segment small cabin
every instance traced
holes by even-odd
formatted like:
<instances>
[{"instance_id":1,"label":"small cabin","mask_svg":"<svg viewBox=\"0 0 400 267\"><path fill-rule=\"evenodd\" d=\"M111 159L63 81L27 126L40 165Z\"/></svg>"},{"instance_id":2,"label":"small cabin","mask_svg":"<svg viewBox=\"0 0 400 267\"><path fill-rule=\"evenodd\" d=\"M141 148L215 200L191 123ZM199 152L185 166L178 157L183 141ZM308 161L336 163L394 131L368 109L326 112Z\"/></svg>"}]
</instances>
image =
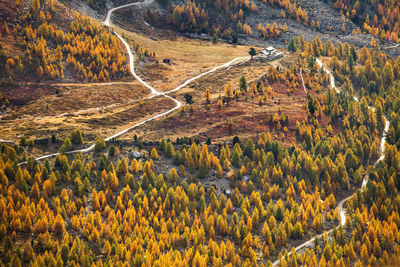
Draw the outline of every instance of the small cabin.
<instances>
[{"instance_id":1,"label":"small cabin","mask_svg":"<svg viewBox=\"0 0 400 267\"><path fill-rule=\"evenodd\" d=\"M277 52L275 48L271 46L270 46L266 48L261 51L262 54L267 55L267 56L276 54L276 52Z\"/></svg>"},{"instance_id":2,"label":"small cabin","mask_svg":"<svg viewBox=\"0 0 400 267\"><path fill-rule=\"evenodd\" d=\"M270 46L265 49L265 50L271 54L272 54L276 53L276 49L274 47Z\"/></svg>"},{"instance_id":3,"label":"small cabin","mask_svg":"<svg viewBox=\"0 0 400 267\"><path fill-rule=\"evenodd\" d=\"M284 53L282 52L277 52L275 48L271 46L270 46L268 47L267 47L260 52L260 56L269 60L273 60L278 58L283 57Z\"/></svg>"}]
</instances>

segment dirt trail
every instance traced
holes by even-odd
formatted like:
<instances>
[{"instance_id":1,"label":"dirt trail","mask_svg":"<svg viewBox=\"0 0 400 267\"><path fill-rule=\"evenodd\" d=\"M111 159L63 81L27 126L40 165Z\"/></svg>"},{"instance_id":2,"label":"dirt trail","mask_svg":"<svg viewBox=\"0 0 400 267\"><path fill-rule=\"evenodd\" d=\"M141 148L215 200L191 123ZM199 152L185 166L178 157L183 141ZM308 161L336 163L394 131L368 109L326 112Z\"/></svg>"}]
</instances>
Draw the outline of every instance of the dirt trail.
<instances>
[{"instance_id":1,"label":"dirt trail","mask_svg":"<svg viewBox=\"0 0 400 267\"><path fill-rule=\"evenodd\" d=\"M303 76L302 72L302 68L300 68L300 74L302 82L302 85L305 93L307 94L308 93L306 88L305 85Z\"/></svg>"},{"instance_id":2,"label":"dirt trail","mask_svg":"<svg viewBox=\"0 0 400 267\"><path fill-rule=\"evenodd\" d=\"M166 92L161 92L156 89L147 83L138 76L135 71L134 66L134 62L135 58L127 41L111 28L113 32L120 40L125 46L129 57L129 68L132 75L135 78L142 84L149 89L150 89L152 94L146 98L151 98L157 96L162 96L170 99L174 101L176 105L171 109L147 119L140 122L134 125L116 133L114 135L110 136L105 139L107 141L114 138L118 137L135 128L146 123L156 119L167 115L178 109L182 106L182 103L178 100L168 95L170 93L175 92L181 89L187 85L191 82L210 73L214 72L219 69L228 67L237 62L246 61L250 59L250 57L239 57L232 60L226 63L216 67L195 77L188 80L182 84L175 88ZM107 13L106 20L102 23L109 28L111 24L111 19L112 13L116 10L132 6L144 6L149 4L153 2L153 0L146 0L143 2L137 2L120 6L110 9ZM64 154L86 153L94 149L95 145L93 144L86 148L67 152ZM59 153L52 153L54 154L49 154L38 157L36 160L40 160L56 156ZM23 162L19 164L23 164L27 162Z\"/></svg>"},{"instance_id":3,"label":"dirt trail","mask_svg":"<svg viewBox=\"0 0 400 267\"><path fill-rule=\"evenodd\" d=\"M25 117L12 120L1 120L0 118L0 123L5 123L20 122L28 120L33 121L52 118L62 117L66 116L77 115L90 112L98 111L122 105L121 103L116 103L105 106L103 106L92 108L70 112L63 113L56 115L52 115L39 117L33 116ZM126 103L124 104L128 104L130 103Z\"/></svg>"},{"instance_id":4,"label":"dirt trail","mask_svg":"<svg viewBox=\"0 0 400 267\"><path fill-rule=\"evenodd\" d=\"M386 136L390 126L390 121L384 115L385 123L385 127L382 135L380 148L380 152L381 156L374 164L374 166L385 158L385 152ZM339 212L340 218L340 222L339 226L344 226L346 223L346 211L343 207L346 202L354 195L352 193L351 195L340 201L337 207ZM327 69L319 59L316 59L317 64L330 76L330 83L332 88L335 89L338 94L342 91L336 87L334 77L331 72ZM323 234L315 236L307 241L301 244L295 248L296 252L303 248L307 247L313 244L316 238L321 238ZM363 192L369 179L368 174L364 176L360 190ZM281 260L284 256L281 258L276 260L271 266L276 266L280 264ZM326 232L331 235L335 227ZM375 111L375 107L369 106L368 108ZM359 102L359 99L357 97L353 97L355 101ZM292 253L292 250L288 253L289 257Z\"/></svg>"},{"instance_id":5,"label":"dirt trail","mask_svg":"<svg viewBox=\"0 0 400 267\"><path fill-rule=\"evenodd\" d=\"M58 83L38 82L18 82L15 84L20 85L28 85L28 86L33 85L37 85L56 86L70 87L79 86L83 87L98 86L102 86L119 85L132 84L132 82L126 82L118 81L113 81L115 82L94 83Z\"/></svg>"}]
</instances>

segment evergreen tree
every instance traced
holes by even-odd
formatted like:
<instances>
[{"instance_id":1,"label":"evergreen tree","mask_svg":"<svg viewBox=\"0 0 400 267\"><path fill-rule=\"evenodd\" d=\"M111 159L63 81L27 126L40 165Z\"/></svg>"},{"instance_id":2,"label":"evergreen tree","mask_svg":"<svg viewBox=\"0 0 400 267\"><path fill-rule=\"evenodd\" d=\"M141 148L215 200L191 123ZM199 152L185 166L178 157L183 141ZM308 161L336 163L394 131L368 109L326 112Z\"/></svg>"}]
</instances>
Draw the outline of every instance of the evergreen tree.
<instances>
[{"instance_id":1,"label":"evergreen tree","mask_svg":"<svg viewBox=\"0 0 400 267\"><path fill-rule=\"evenodd\" d=\"M294 37L290 39L288 45L288 49L289 51L294 53L297 52L297 43L295 37Z\"/></svg>"},{"instance_id":2,"label":"evergreen tree","mask_svg":"<svg viewBox=\"0 0 400 267\"><path fill-rule=\"evenodd\" d=\"M102 151L106 146L105 140L99 136L97 136L95 142L95 151L98 152Z\"/></svg>"},{"instance_id":3,"label":"evergreen tree","mask_svg":"<svg viewBox=\"0 0 400 267\"><path fill-rule=\"evenodd\" d=\"M244 147L244 148L243 152L244 156L248 156L251 159L253 159L255 146L254 145L253 141L250 138L246 143Z\"/></svg>"},{"instance_id":4,"label":"evergreen tree","mask_svg":"<svg viewBox=\"0 0 400 267\"><path fill-rule=\"evenodd\" d=\"M165 150L165 154L168 158L172 158L175 154L175 150L171 142L168 142L166 145Z\"/></svg>"},{"instance_id":5,"label":"evergreen tree","mask_svg":"<svg viewBox=\"0 0 400 267\"><path fill-rule=\"evenodd\" d=\"M169 183L174 184L176 184L178 181L178 177L179 177L175 169L176 168L172 168L168 174L168 177Z\"/></svg>"},{"instance_id":6,"label":"evergreen tree","mask_svg":"<svg viewBox=\"0 0 400 267\"><path fill-rule=\"evenodd\" d=\"M157 160L159 158L156 148L154 148L152 149L150 155L151 153L151 157L153 160Z\"/></svg>"},{"instance_id":7,"label":"evergreen tree","mask_svg":"<svg viewBox=\"0 0 400 267\"><path fill-rule=\"evenodd\" d=\"M83 140L82 133L79 129L76 129L72 131L71 135L71 139L72 143L76 144L77 145L82 144Z\"/></svg>"},{"instance_id":8,"label":"evergreen tree","mask_svg":"<svg viewBox=\"0 0 400 267\"><path fill-rule=\"evenodd\" d=\"M112 157L116 156L116 147L113 145L112 145L109 147L108 154L111 158Z\"/></svg>"},{"instance_id":9,"label":"evergreen tree","mask_svg":"<svg viewBox=\"0 0 400 267\"><path fill-rule=\"evenodd\" d=\"M237 143L236 143L233 150L231 160L232 165L234 165L236 167L240 167L242 163L241 156L242 158L242 152L239 144Z\"/></svg>"},{"instance_id":10,"label":"evergreen tree","mask_svg":"<svg viewBox=\"0 0 400 267\"><path fill-rule=\"evenodd\" d=\"M204 179L207 175L208 171L207 165L204 163L200 165L199 169L198 176L200 179Z\"/></svg>"},{"instance_id":11,"label":"evergreen tree","mask_svg":"<svg viewBox=\"0 0 400 267\"><path fill-rule=\"evenodd\" d=\"M256 48L251 47L249 51L250 52L248 52L251 57L252 60L253 57L253 55L254 57L257 53L255 49Z\"/></svg>"},{"instance_id":12,"label":"evergreen tree","mask_svg":"<svg viewBox=\"0 0 400 267\"><path fill-rule=\"evenodd\" d=\"M241 91L247 92L247 88L248 88L247 82L244 76L243 75L240 79L239 83L239 87Z\"/></svg>"},{"instance_id":13,"label":"evergreen tree","mask_svg":"<svg viewBox=\"0 0 400 267\"><path fill-rule=\"evenodd\" d=\"M353 72L355 63L354 60L352 53L351 55L350 53L348 59L348 63L350 70L350 72Z\"/></svg>"},{"instance_id":14,"label":"evergreen tree","mask_svg":"<svg viewBox=\"0 0 400 267\"><path fill-rule=\"evenodd\" d=\"M67 137L66 137L63 144L60 148L59 152L62 153L64 153L72 150L72 144L69 138Z\"/></svg>"}]
</instances>

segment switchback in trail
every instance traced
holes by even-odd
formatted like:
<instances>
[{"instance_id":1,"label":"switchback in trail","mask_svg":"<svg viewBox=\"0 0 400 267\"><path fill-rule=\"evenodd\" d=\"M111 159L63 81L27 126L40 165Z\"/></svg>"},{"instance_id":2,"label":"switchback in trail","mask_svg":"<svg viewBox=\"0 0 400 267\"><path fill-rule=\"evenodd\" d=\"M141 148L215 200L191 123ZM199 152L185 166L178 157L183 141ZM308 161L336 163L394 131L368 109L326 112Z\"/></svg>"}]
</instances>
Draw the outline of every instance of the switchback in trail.
<instances>
[{"instance_id":1,"label":"switchback in trail","mask_svg":"<svg viewBox=\"0 0 400 267\"><path fill-rule=\"evenodd\" d=\"M174 101L176 105L172 108L164 112L139 122L106 138L105 139L106 141L120 136L133 129L146 123L159 118L167 115L177 110L182 106L182 102L168 95L169 94L177 91L183 88L193 81L202 77L206 75L214 72L222 68L228 67L234 64L234 63L246 61L250 59L250 56L244 57L239 57L232 60L224 64L217 66L210 70L190 79L186 81L182 84L175 88L168 91L164 92L159 91L144 81L140 76L136 74L134 66L134 62L135 58L127 41L120 35L112 29L111 24L111 17L113 12L120 9L133 6L144 6L152 3L154 0L144 0L146 1L132 3L120 6L110 9L107 13L105 21L102 23L106 26L111 28L110 29L120 40L124 45L127 51L129 58L129 69L133 77L151 91L151 95L146 98L151 98L157 96L161 96L170 99ZM87 153L95 148L94 143L88 147L81 149L65 152L65 154L83 153ZM36 158L36 160L41 160L55 156L60 153L54 153L41 156ZM23 164L27 162L23 162L19 164Z\"/></svg>"}]
</instances>

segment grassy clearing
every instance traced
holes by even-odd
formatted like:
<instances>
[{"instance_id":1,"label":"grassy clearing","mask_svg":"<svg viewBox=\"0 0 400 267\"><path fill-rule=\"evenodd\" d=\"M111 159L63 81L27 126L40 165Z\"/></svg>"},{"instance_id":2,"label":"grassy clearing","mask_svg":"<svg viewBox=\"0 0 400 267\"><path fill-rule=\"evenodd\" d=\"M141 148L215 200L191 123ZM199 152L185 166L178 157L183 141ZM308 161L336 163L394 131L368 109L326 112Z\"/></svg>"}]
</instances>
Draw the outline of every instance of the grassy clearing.
<instances>
[{"instance_id":1,"label":"grassy clearing","mask_svg":"<svg viewBox=\"0 0 400 267\"><path fill-rule=\"evenodd\" d=\"M33 139L49 137L53 134L62 139L69 134L74 129L79 128L84 132L86 141L93 141L97 135L104 137L104 138L129 127L141 121L170 109L176 104L173 101L164 97L158 97L141 101L136 101L132 103L99 111L95 111L87 113L72 116L54 117L32 120L26 120L18 123L0 124L0 136L5 136L9 139L16 140L21 136L25 136L32 137Z\"/></svg>"},{"instance_id":2,"label":"grassy clearing","mask_svg":"<svg viewBox=\"0 0 400 267\"><path fill-rule=\"evenodd\" d=\"M24 117L32 118L36 116L35 120L28 119L20 123L0 124L0 135L10 139L15 139L22 135L33 136L37 138L47 137L54 133L60 136L66 136L73 128L81 128L87 135L92 136L98 135L107 136L159 112L172 107L173 103L165 99L150 100L141 105L134 101L149 93L136 81L129 85L91 86L64 87L60 86L47 88L51 93L46 92L26 103L4 119L12 119ZM210 42L174 36L170 38L167 31L162 38L157 34L157 38L149 37L133 32L129 32L115 26L113 26L129 40L138 43L140 47L147 48L156 54L156 61L150 61L136 63L138 74L152 85L159 90L164 91L172 89L189 79L237 57L248 56L249 46L236 46L219 43L214 45ZM70 116L42 118L41 117L74 112L94 107L111 105L115 103L121 104L120 106L98 111ZM250 75L258 75L262 69L255 71L260 65L252 69L240 69ZM217 84L221 81L223 74L217 76L217 81L212 79L214 73L200 79L211 78L210 82ZM21 98L31 89L26 86L25 90L17 89L22 93ZM171 59L171 64L161 63L164 58ZM129 138L134 135L134 131L125 136ZM199 84L196 80L191 86ZM55 95L57 88L60 93ZM224 74L227 70L220 70ZM183 99L181 92L179 99ZM230 73L227 77L233 77ZM182 93L186 92L186 88Z\"/></svg>"},{"instance_id":3,"label":"grassy clearing","mask_svg":"<svg viewBox=\"0 0 400 267\"><path fill-rule=\"evenodd\" d=\"M255 138L258 133L270 131L275 140L279 140L287 146L296 141L295 136L296 121L303 121L306 117L306 111L305 107L307 100L306 93L300 87L289 97L286 92L287 86L283 83L273 83L273 97L268 95L266 103L259 105L257 96L252 98L248 92L247 101L244 96L240 96L239 101L234 100L228 105L224 105L222 109L218 108L217 103L219 95L223 96L225 85L230 82L233 90L238 90L240 77L244 76L249 83L258 82L269 65L285 68L295 64L296 60L295 56L289 54L282 59L271 62L264 62L255 60L231 67L229 71L221 70L212 75L200 79L196 82L175 94L182 102L184 93L191 93L195 102L193 114L189 110L188 106L185 113L176 113L166 118L146 124L135 131L137 135L148 141L156 141L164 137L174 138L185 136L199 138L203 140L209 137L214 141L228 141L237 135L244 139ZM276 124L269 121L271 115L289 116L289 122L278 129ZM211 104L208 110L204 98L204 89L209 89L211 93ZM124 138L132 138L134 133L128 133ZM232 119L232 126L227 122ZM282 131L287 127L287 132Z\"/></svg>"},{"instance_id":4,"label":"grassy clearing","mask_svg":"<svg viewBox=\"0 0 400 267\"><path fill-rule=\"evenodd\" d=\"M158 36L155 38L148 37L134 32L130 32L115 26L114 27L130 41L136 42L140 47L149 49L150 52L155 52L157 62L153 62L142 64L137 68L139 75L147 79L150 84L159 90L164 91L173 89L187 80L235 58L238 57L248 56L249 47L247 46L225 44L223 43L214 44L210 42L182 37L176 37L172 39L162 38ZM163 59L171 59L171 64L162 63Z\"/></svg>"},{"instance_id":5,"label":"grassy clearing","mask_svg":"<svg viewBox=\"0 0 400 267\"><path fill-rule=\"evenodd\" d=\"M129 84L102 85L88 86L71 86L65 87L61 86L39 85L33 85L22 87L23 86L10 89L6 92L5 96L9 98L11 102L18 101L19 98L23 98L32 91L32 88L36 88L35 91L40 91L45 92L36 99L32 99L27 103L19 108L14 108L14 110L4 117L5 120L30 117L41 117L58 115L64 113L69 113L96 107L107 106L113 104L123 104L133 100L140 99L149 93L149 90L141 88L143 86L136 81Z\"/></svg>"},{"instance_id":6,"label":"grassy clearing","mask_svg":"<svg viewBox=\"0 0 400 267\"><path fill-rule=\"evenodd\" d=\"M76 127L81 127L87 129L87 134L100 134L103 130L108 133L106 128L115 128L106 121L102 124L97 124L90 125L90 121L83 123L78 123L78 119L87 118L100 119L127 110L131 110L135 108L137 113L140 114L141 106L139 106L139 100L148 95L148 90L143 90L141 85L137 82L130 84L124 84L101 86L67 87L59 88L59 95L55 93L55 87L51 90L47 88L46 92L52 92L52 94L43 95L39 98L30 102L11 112L3 118L4 120L24 118L23 120L8 123L0 122L0 135L8 139L15 139L22 135L33 136L37 138L48 137L50 132L57 134L64 135ZM79 114L69 115L58 117L54 116L66 113L71 113L88 109L103 106L108 108L102 110L86 112ZM127 116L121 120L128 124L136 119L132 119L132 116ZM149 104L149 109L153 108L155 112L164 106L157 105L153 106ZM142 102L145 104L151 100Z\"/></svg>"}]
</instances>

